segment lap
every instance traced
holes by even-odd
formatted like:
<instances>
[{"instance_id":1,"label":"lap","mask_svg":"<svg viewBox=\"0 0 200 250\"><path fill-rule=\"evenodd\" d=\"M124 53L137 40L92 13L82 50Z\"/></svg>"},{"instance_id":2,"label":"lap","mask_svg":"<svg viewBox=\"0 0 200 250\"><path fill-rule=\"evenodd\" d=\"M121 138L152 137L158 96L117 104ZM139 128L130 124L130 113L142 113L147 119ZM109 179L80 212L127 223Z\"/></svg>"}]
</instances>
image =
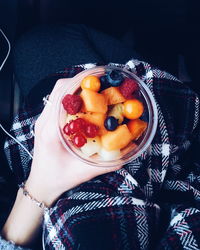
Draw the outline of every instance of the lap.
<instances>
[{"instance_id":1,"label":"lap","mask_svg":"<svg viewBox=\"0 0 200 250\"><path fill-rule=\"evenodd\" d=\"M160 243L163 247L168 241L169 249L173 249L170 244L170 240L175 239L174 244L178 246L174 249L180 249L188 243L185 239L193 237L198 250L199 243L196 236L198 231L199 205L200 196L199 183L199 165L200 161L198 151L200 143L199 136L199 122L198 118L199 102L197 95L171 75L154 68L150 65L133 59L124 66L135 71L140 78L149 86L155 98L158 110L159 122L156 134L150 148L142 155L118 172L106 175L89 183L86 183L61 199L45 218L45 240L48 247L55 243L62 244L90 244L90 237L84 234L93 235L95 222L101 235L105 227L105 237L110 238L109 244L122 244L123 240L129 246L140 244L141 250L143 245L152 243L156 236L159 241L163 235L156 233L157 223L159 221L159 230L162 231L163 225L158 211L168 211L168 218L165 214L165 227L163 231L167 233L167 237ZM30 160L25 153L20 151L18 146L11 140L7 140L5 149L11 166L21 181L26 179L30 165ZM14 136L18 136L29 150L33 150L33 138L30 138L30 124L39 113L40 111L30 113L25 112L20 114L15 121L11 132ZM105 244L92 236L98 244ZM70 70L65 72L67 78ZM187 236L181 238L180 233ZM130 238L125 235L132 233ZM83 231L84 237L80 238ZM21 159L17 163L15 159ZM73 240L77 236L79 240ZM86 243L83 242L86 237ZM187 227L182 226L187 224Z\"/></svg>"},{"instance_id":2,"label":"lap","mask_svg":"<svg viewBox=\"0 0 200 250\"><path fill-rule=\"evenodd\" d=\"M39 27L36 28L21 37L17 42L14 49L14 65L16 78L20 86L22 92L25 97L37 83L48 75L64 69L66 67L73 65L98 62L100 64L106 64L110 62L124 63L133 57L138 59L138 56L135 51L129 48L118 40L110 36L83 25L72 25L59 25Z\"/></svg>"}]
</instances>

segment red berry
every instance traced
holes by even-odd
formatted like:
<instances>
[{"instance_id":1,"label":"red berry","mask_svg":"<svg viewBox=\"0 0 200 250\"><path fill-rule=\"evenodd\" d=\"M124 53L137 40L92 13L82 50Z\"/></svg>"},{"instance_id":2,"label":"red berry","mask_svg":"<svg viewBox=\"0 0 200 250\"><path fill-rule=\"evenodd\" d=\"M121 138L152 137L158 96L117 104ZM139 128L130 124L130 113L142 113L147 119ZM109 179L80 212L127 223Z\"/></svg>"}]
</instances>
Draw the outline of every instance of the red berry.
<instances>
[{"instance_id":1,"label":"red berry","mask_svg":"<svg viewBox=\"0 0 200 250\"><path fill-rule=\"evenodd\" d=\"M96 125L92 124L87 124L85 128L85 133L86 137L93 138L97 136L98 131L98 127Z\"/></svg>"},{"instance_id":2,"label":"red berry","mask_svg":"<svg viewBox=\"0 0 200 250\"><path fill-rule=\"evenodd\" d=\"M73 115L74 114L78 113L80 110L82 106L82 100L80 96L78 95L74 95L68 94L63 98L62 103L64 108L68 113L69 114Z\"/></svg>"},{"instance_id":3,"label":"red berry","mask_svg":"<svg viewBox=\"0 0 200 250\"><path fill-rule=\"evenodd\" d=\"M69 123L69 129L71 133L72 134L73 134L77 132L84 132L85 130L86 123L85 120L81 119L83 118L79 118L75 120L74 120Z\"/></svg>"},{"instance_id":4,"label":"red berry","mask_svg":"<svg viewBox=\"0 0 200 250\"><path fill-rule=\"evenodd\" d=\"M87 141L87 140L84 136L84 135L80 133L76 133L73 138L72 141L74 145L78 147L82 147Z\"/></svg>"},{"instance_id":5,"label":"red berry","mask_svg":"<svg viewBox=\"0 0 200 250\"><path fill-rule=\"evenodd\" d=\"M81 118L77 118L77 119L73 121L77 124L78 127L79 125L80 130L84 131L86 124L87 124L85 120Z\"/></svg>"},{"instance_id":6,"label":"red berry","mask_svg":"<svg viewBox=\"0 0 200 250\"><path fill-rule=\"evenodd\" d=\"M69 125L69 129L72 135L73 134L74 134L79 131L79 126L77 126L77 125L74 121L74 120L70 122Z\"/></svg>"},{"instance_id":7,"label":"red berry","mask_svg":"<svg viewBox=\"0 0 200 250\"><path fill-rule=\"evenodd\" d=\"M68 123L64 126L63 131L64 133L69 136L70 134L71 136L71 132L69 127L69 123Z\"/></svg>"},{"instance_id":8,"label":"red berry","mask_svg":"<svg viewBox=\"0 0 200 250\"><path fill-rule=\"evenodd\" d=\"M119 87L119 89L123 96L127 99L133 99L133 94L137 89L138 91L138 84L133 80L128 78L127 77Z\"/></svg>"}]
</instances>

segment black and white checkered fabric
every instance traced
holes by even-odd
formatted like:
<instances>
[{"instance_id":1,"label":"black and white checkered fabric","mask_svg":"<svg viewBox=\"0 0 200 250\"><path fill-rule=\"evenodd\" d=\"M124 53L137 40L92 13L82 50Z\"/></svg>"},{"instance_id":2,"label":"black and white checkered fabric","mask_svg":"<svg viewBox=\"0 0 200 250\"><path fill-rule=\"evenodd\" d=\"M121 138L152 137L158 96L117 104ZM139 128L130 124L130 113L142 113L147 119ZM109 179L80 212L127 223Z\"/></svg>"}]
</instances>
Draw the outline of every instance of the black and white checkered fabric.
<instances>
[{"instance_id":1,"label":"black and white checkered fabric","mask_svg":"<svg viewBox=\"0 0 200 250\"><path fill-rule=\"evenodd\" d=\"M110 64L120 67L125 68L133 72L144 81L151 91L155 99L158 111L158 129L150 147L138 158L125 166L120 170L97 178L78 187L70 194L66 194L45 214L44 227L44 240L46 249L85 249L89 250L104 249L166 249L170 250L181 249L195 250L200 249L200 141L199 108L199 98L192 90L170 74L156 68L145 62L135 60L131 60L124 65ZM31 152L34 148L30 125L37 119L43 107L39 106L34 110L22 110L14 121L10 132ZM30 170L31 160L27 153L9 137L5 143L5 151L10 167L14 172L19 183L26 179ZM71 77L82 70L96 66L95 64L87 64L72 67L60 72L61 77Z\"/></svg>"}]
</instances>

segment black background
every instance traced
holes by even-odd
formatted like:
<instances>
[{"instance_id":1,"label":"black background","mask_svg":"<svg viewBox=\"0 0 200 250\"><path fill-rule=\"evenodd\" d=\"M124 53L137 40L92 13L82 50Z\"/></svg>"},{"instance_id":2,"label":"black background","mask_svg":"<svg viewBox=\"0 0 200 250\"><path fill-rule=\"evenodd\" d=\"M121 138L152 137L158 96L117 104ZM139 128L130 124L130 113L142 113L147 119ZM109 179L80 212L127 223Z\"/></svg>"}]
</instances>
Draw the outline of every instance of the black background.
<instances>
[{"instance_id":1,"label":"black background","mask_svg":"<svg viewBox=\"0 0 200 250\"><path fill-rule=\"evenodd\" d=\"M102 0L101 1L89 0L80 1L72 0L0 0L0 25L4 30L13 44L20 35L37 25L52 23L83 23L105 32L118 38L122 38L128 31L134 38L134 45L130 44L147 61L156 65L160 68L168 71L173 74L178 76L178 55L183 55L189 75L192 80L190 84L193 89L199 91L198 74L198 60L200 52L199 45L199 35L200 31L199 26L200 8L197 0L140 0L108 1ZM12 69L12 61L11 56L4 69L0 74L0 106L4 108L1 112L1 120L9 120L11 97ZM0 63L5 56L6 51L5 42L0 37Z\"/></svg>"},{"instance_id":2,"label":"black background","mask_svg":"<svg viewBox=\"0 0 200 250\"><path fill-rule=\"evenodd\" d=\"M200 42L199 35L200 31L199 26L200 22L199 17L200 10L198 1L194 0L161 0L163 1L155 0L104 1L84 0L85 1L67 0L0 0L0 27L4 30L12 45L20 35L29 30L34 26L52 23L81 23L86 24L120 39L128 32L134 37L134 44L130 44L145 60L154 64L160 68L166 70L178 77L178 55L183 55L186 65L187 70L192 81L189 83L193 89L200 93L200 89L198 76L199 68L199 63L198 59L200 54L199 46ZM0 120L9 126L13 105L12 101L13 97L12 90L13 90L12 53L0 75ZM0 61L1 63L6 55L7 47L6 43L0 35Z\"/></svg>"}]
</instances>

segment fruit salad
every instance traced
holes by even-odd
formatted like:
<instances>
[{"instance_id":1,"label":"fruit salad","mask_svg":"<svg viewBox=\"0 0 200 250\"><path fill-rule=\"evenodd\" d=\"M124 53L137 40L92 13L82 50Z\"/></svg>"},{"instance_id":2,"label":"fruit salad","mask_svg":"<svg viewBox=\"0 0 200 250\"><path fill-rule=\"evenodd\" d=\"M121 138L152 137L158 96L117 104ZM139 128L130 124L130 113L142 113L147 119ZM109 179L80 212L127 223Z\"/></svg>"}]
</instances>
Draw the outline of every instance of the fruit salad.
<instances>
[{"instance_id":1,"label":"fruit salad","mask_svg":"<svg viewBox=\"0 0 200 250\"><path fill-rule=\"evenodd\" d=\"M67 94L63 97L62 102L63 107L66 113L66 119L64 127L62 128L65 139L71 141L75 147L79 149L85 156L90 157L97 155L103 160L108 161L119 159L121 155L122 150L132 148L136 145L138 140L140 139L147 129L148 123L144 118L145 110L145 106L140 94L139 84L134 80L122 74L120 70L114 69L105 71L104 75L89 75L83 78L80 84L80 88L73 94Z\"/></svg>"}]
</instances>

